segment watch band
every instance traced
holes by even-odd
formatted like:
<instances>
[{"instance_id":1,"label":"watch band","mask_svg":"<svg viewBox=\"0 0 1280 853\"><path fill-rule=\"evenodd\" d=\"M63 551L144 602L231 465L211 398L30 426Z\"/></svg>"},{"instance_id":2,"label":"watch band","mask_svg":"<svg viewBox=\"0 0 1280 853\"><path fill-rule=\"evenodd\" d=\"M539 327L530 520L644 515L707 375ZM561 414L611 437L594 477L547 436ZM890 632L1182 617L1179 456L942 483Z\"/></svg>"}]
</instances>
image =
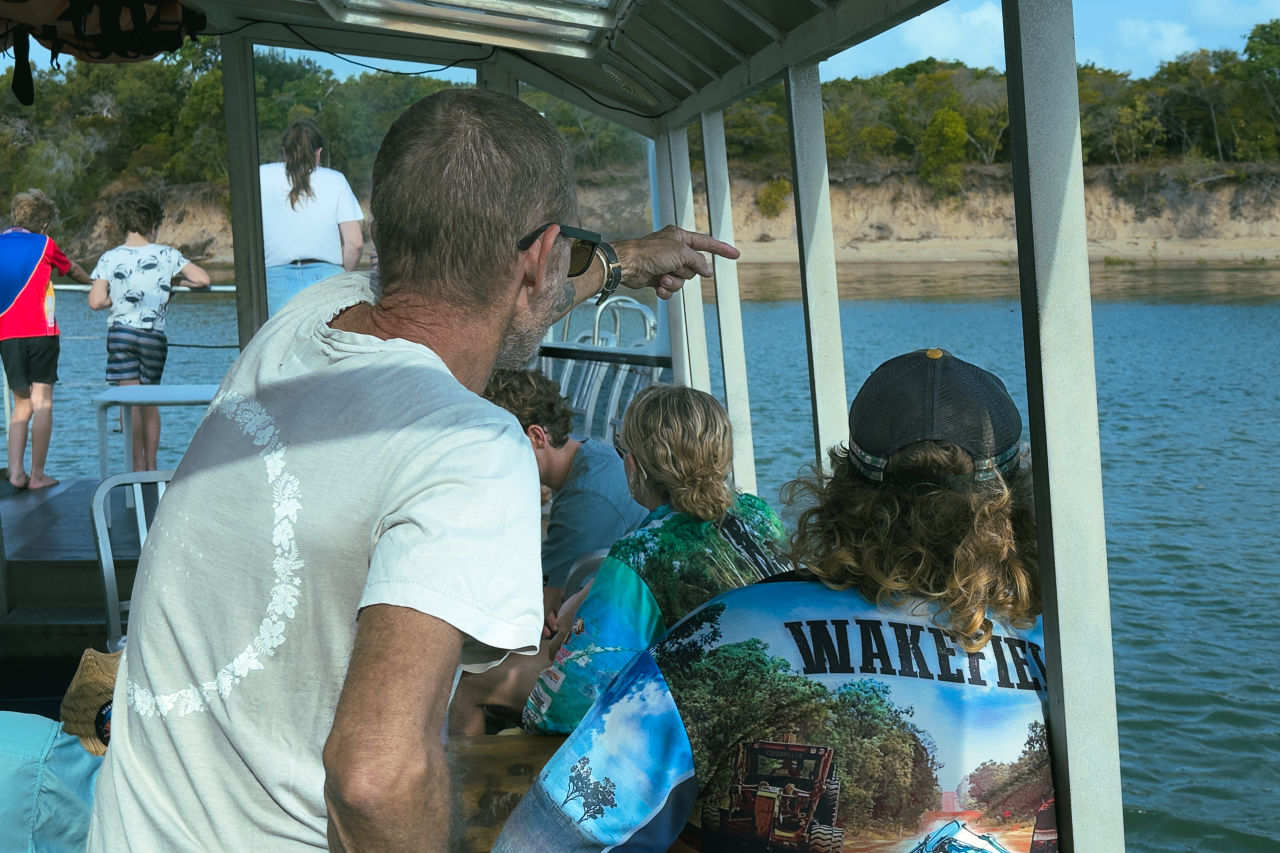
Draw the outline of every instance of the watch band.
<instances>
[{"instance_id":1,"label":"watch band","mask_svg":"<svg viewBox=\"0 0 1280 853\"><path fill-rule=\"evenodd\" d=\"M622 268L615 250L609 243L602 241L596 245L595 251L601 258L604 264L605 272L603 286L599 292L596 304L601 305L614 294L621 282L622 276Z\"/></svg>"}]
</instances>

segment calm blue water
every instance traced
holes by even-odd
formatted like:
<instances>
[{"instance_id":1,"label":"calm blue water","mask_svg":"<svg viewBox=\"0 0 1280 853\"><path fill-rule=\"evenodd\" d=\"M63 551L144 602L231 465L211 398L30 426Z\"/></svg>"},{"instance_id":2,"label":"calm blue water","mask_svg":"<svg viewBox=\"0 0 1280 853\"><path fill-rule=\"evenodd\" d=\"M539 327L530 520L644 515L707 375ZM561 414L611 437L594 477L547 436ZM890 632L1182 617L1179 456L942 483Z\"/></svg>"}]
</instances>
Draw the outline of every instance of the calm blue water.
<instances>
[{"instance_id":1,"label":"calm blue water","mask_svg":"<svg viewBox=\"0 0 1280 853\"><path fill-rule=\"evenodd\" d=\"M105 340L107 312L93 312L88 308L87 294L71 291L59 291L56 298L56 312L61 334L60 380L54 395L54 429L47 469L54 478L98 477L97 430L92 397L107 388L104 377L106 359ZM235 294L196 294L179 291L171 300L166 332L171 345L162 381L175 384L219 383L239 352L237 348L213 349L182 347L174 344L237 345ZM199 407L166 407L161 409L162 431L158 463L161 468L175 467L204 413ZM108 437L112 472L122 471L124 448L122 433L114 432ZM109 414L117 429L119 422L114 408Z\"/></svg>"},{"instance_id":2,"label":"calm blue water","mask_svg":"<svg viewBox=\"0 0 1280 853\"><path fill-rule=\"evenodd\" d=\"M1129 851L1280 851L1280 648L1271 611L1280 603L1280 535L1275 512L1280 505L1280 273L1257 269L1225 272L1116 270L1095 275L1094 323L1126 829ZM1025 384L1020 322L1011 269L966 270L953 266L911 271L860 268L841 311L850 397L873 366L898 353L923 346L942 346L1001 375L1025 414ZM746 303L743 308L760 493L769 498L812 457L801 304L793 299ZM90 397L102 388L104 316L89 313L81 293L59 296L64 351L50 470L55 476L96 476L96 436ZM169 338L174 343L232 344L236 340L233 298L179 294L170 317ZM217 382L236 351L173 348L165 376L169 382ZM165 409L161 465L173 465L201 416L193 409ZM779 286L774 268L749 277L743 269L744 293L768 299ZM708 305L709 335L715 347L714 307Z\"/></svg>"}]
</instances>

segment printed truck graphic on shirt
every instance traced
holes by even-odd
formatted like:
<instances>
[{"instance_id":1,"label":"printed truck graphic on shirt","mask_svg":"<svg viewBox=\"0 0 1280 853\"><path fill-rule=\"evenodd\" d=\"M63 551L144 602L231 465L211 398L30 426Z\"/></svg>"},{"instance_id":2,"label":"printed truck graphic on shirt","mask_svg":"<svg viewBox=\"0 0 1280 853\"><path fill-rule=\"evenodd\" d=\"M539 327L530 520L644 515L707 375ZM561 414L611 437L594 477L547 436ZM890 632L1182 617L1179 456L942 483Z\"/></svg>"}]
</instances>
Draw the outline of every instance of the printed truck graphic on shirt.
<instances>
[{"instance_id":1,"label":"printed truck graphic on shirt","mask_svg":"<svg viewBox=\"0 0 1280 853\"><path fill-rule=\"evenodd\" d=\"M704 836L711 833L760 840L781 848L826 853L842 849L844 831L836 827L839 804L840 781L830 774L833 750L829 747L783 742L758 741L751 744L739 744L726 806L717 806L704 801L701 826Z\"/></svg>"}]
</instances>

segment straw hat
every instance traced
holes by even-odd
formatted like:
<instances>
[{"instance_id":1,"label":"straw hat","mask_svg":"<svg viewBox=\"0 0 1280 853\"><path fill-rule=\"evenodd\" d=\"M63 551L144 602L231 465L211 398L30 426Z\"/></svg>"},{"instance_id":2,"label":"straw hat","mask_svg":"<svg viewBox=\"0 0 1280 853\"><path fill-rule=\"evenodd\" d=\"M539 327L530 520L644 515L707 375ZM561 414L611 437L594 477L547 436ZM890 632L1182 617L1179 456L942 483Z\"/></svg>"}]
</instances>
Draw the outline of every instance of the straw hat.
<instances>
[{"instance_id":1,"label":"straw hat","mask_svg":"<svg viewBox=\"0 0 1280 853\"><path fill-rule=\"evenodd\" d=\"M111 705L117 670L122 652L106 654L91 648L85 650L71 683L62 701L60 712L64 731L78 737L85 748L92 754L101 756L105 754L110 736Z\"/></svg>"}]
</instances>

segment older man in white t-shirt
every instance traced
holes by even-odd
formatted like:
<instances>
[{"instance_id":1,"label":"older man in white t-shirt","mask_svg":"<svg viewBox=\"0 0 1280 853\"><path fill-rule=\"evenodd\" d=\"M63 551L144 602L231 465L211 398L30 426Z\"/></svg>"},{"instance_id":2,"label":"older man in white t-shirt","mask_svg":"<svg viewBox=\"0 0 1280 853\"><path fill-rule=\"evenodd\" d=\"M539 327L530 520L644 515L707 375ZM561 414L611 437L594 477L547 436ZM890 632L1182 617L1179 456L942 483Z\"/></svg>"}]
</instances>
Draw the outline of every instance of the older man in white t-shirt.
<instances>
[{"instance_id":1,"label":"older man in white t-shirt","mask_svg":"<svg viewBox=\"0 0 1280 853\"><path fill-rule=\"evenodd\" d=\"M336 277L299 295L255 336L227 376L159 508L139 566L127 647L117 683L111 748L99 778L88 850L444 850L450 842L450 775L441 740L452 686L461 668L482 671L509 653L536 650L542 627L538 476L530 446L514 417L478 396L495 364L525 364L548 325L578 302L624 283L669 297L689 276L710 273L703 249L736 258L732 246L673 228L613 247L578 229L570 154L553 127L527 105L493 91L447 88L409 108L390 129L374 164L372 210L378 224L381 287L359 273Z\"/></svg>"}]
</instances>

